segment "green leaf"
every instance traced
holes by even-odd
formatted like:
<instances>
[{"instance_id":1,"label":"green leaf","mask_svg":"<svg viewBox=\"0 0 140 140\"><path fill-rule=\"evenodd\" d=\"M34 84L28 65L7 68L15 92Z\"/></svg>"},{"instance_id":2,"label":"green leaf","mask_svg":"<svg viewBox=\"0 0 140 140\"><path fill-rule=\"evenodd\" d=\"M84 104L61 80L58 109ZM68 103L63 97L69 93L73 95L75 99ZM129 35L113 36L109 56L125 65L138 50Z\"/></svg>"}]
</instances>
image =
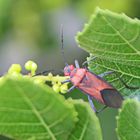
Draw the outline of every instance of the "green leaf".
<instances>
[{"instance_id":1,"label":"green leaf","mask_svg":"<svg viewBox=\"0 0 140 140\"><path fill-rule=\"evenodd\" d=\"M140 140L140 102L139 102L136 100L132 100L128 99L130 100L126 100L123 105L122 109L121 109L118 117L117 128L117 132L119 136L120 140Z\"/></svg>"},{"instance_id":2,"label":"green leaf","mask_svg":"<svg viewBox=\"0 0 140 140\"><path fill-rule=\"evenodd\" d=\"M131 19L125 15L123 14L118 14L111 12L108 10L102 10L98 8L95 13L91 18L89 22L85 27L83 31L77 35L77 41L81 48L85 49L88 52L97 57L97 59L93 61L89 64L89 68L94 72L97 74L102 73L106 71L115 71L120 74L119 75L129 86L133 86L134 87L139 86L140 88L140 21L136 19ZM116 87L123 95L127 97L130 96L134 96L138 94L140 94L140 89L134 90L130 90L126 89L124 85L119 81L115 73L115 75L110 76L110 75L105 78Z\"/></svg>"},{"instance_id":3,"label":"green leaf","mask_svg":"<svg viewBox=\"0 0 140 140\"><path fill-rule=\"evenodd\" d=\"M74 105L78 114L79 121L77 122L76 126L72 131L70 136L68 140L102 140L101 128L100 127L99 121L96 115L89 105L85 102L81 100L76 100L74 101L70 101L75 104Z\"/></svg>"},{"instance_id":4,"label":"green leaf","mask_svg":"<svg viewBox=\"0 0 140 140\"><path fill-rule=\"evenodd\" d=\"M17 80L8 79L4 81L1 81L0 86L0 134L9 137L22 140L32 139L39 140L66 140L71 132L75 125L76 117L76 113L73 107L73 105L66 101L65 101L63 97L58 94L53 92L52 89L46 86L34 84L32 81L23 79Z\"/></svg>"}]
</instances>

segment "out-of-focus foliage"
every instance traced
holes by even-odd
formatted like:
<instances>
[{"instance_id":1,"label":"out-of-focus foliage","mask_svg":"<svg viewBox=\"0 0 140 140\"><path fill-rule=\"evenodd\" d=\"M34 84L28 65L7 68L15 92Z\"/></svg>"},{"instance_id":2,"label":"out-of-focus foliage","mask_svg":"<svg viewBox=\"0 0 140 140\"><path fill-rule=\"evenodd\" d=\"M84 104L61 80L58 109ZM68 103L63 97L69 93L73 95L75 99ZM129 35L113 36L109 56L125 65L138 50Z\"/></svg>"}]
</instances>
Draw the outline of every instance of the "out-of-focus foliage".
<instances>
[{"instance_id":1,"label":"out-of-focus foliage","mask_svg":"<svg viewBox=\"0 0 140 140\"><path fill-rule=\"evenodd\" d=\"M129 15L130 16L135 17L137 17L135 16L140 17L139 13L140 11L139 12L140 5L140 1L138 0L112 0L114 1L110 0L80 0L74 1L76 0L71 0L72 2L72 6L75 6L77 10L78 10L84 14L84 13L90 15L98 5L101 8L103 8L111 10L117 12L123 12Z\"/></svg>"},{"instance_id":2,"label":"out-of-focus foliage","mask_svg":"<svg viewBox=\"0 0 140 140\"><path fill-rule=\"evenodd\" d=\"M11 0L0 0L0 37L2 37L7 30L8 32L10 25L10 20L11 22L10 18L10 14L11 4Z\"/></svg>"},{"instance_id":3,"label":"out-of-focus foliage","mask_svg":"<svg viewBox=\"0 0 140 140\"><path fill-rule=\"evenodd\" d=\"M50 30L51 27L50 18L47 13L51 10L54 9L64 6L67 3L63 0L51 1L40 0L42 1L37 0L33 1L34 0L27 1L29 0L18 0L20 1L12 0L1 0L0 3L0 34L1 36L5 36L7 32L9 32L13 35L19 40L21 40L21 39L27 42L39 43L38 44L38 46L41 46L49 44L49 46L54 46L55 41L55 37L54 32Z\"/></svg>"},{"instance_id":4,"label":"out-of-focus foliage","mask_svg":"<svg viewBox=\"0 0 140 140\"><path fill-rule=\"evenodd\" d=\"M56 14L58 9L67 8L73 10L80 15L90 15L94 10L96 6L98 6L102 8L106 8L117 12L123 12L129 15L130 16L135 16L139 17L139 6L140 4L138 0L113 0L115 1L107 0L76 0L78 1L70 0L54 0L56 1L48 0L18 0L20 1L12 0L1 0L0 3L0 36L1 38L7 35L7 31L12 36L13 36L18 40L20 40L34 44L38 47L43 47L41 46L50 47L56 46L57 43L55 31L53 29L53 24L50 17L49 13L56 11Z\"/></svg>"}]
</instances>

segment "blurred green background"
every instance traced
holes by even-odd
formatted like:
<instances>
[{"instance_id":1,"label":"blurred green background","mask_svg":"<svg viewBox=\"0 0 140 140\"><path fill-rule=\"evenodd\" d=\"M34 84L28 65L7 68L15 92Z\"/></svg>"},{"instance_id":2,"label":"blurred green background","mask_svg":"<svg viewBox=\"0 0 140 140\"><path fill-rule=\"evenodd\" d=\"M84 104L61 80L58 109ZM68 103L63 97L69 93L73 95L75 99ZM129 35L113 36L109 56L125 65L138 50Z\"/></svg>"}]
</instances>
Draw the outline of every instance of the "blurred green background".
<instances>
[{"instance_id":1,"label":"blurred green background","mask_svg":"<svg viewBox=\"0 0 140 140\"><path fill-rule=\"evenodd\" d=\"M90 16L94 11L97 6L104 9L108 9L119 13L124 12L129 16L134 18L135 17L140 18L140 0L76 0L20 0L0 0L0 74L4 74L7 70L10 65L14 63L18 63L23 66L26 61L30 59L38 63L39 67L38 72L40 72L49 69L63 69L64 65L63 60L61 54L61 43L60 39L61 37L60 30L61 24L63 24L64 36L64 42L65 54L67 58L68 63L73 63L75 58L79 60L80 64L85 61L88 54L79 48L75 41L75 36L77 32L82 30L83 26L88 20ZM115 132L116 123L115 121L115 117L117 114L117 110L111 109L106 109L105 111L101 112L98 116L100 120L103 133L104 140L117 140ZM69 94L65 97L79 98L83 98L85 101L87 97L78 91L74 91L73 93ZM97 102L97 108L101 107ZM25 70L22 71L25 72Z\"/></svg>"}]
</instances>

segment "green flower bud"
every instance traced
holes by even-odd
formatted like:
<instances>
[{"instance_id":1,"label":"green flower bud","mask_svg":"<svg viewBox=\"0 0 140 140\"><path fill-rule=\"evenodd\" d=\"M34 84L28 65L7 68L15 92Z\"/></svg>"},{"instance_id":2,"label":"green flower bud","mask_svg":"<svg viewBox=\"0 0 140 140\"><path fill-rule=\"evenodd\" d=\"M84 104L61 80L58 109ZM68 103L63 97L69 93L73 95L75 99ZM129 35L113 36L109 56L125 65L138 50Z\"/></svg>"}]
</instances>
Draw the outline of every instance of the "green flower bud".
<instances>
[{"instance_id":1,"label":"green flower bud","mask_svg":"<svg viewBox=\"0 0 140 140\"><path fill-rule=\"evenodd\" d=\"M51 81L52 85L55 85L57 83L55 81Z\"/></svg>"},{"instance_id":2,"label":"green flower bud","mask_svg":"<svg viewBox=\"0 0 140 140\"><path fill-rule=\"evenodd\" d=\"M61 84L60 91L60 92L64 94L67 93L68 88L68 84L63 84L62 86Z\"/></svg>"},{"instance_id":3,"label":"green flower bud","mask_svg":"<svg viewBox=\"0 0 140 140\"><path fill-rule=\"evenodd\" d=\"M30 71L31 69L31 68L33 61L30 61L30 60L26 62L24 66L25 66L25 69Z\"/></svg>"},{"instance_id":4,"label":"green flower bud","mask_svg":"<svg viewBox=\"0 0 140 140\"><path fill-rule=\"evenodd\" d=\"M53 87L52 87L55 92L59 93L60 90L60 86L58 84L54 84Z\"/></svg>"},{"instance_id":5,"label":"green flower bud","mask_svg":"<svg viewBox=\"0 0 140 140\"><path fill-rule=\"evenodd\" d=\"M25 69L28 70L32 70L36 71L37 69L37 64L34 62L30 60L26 62L25 65Z\"/></svg>"},{"instance_id":6,"label":"green flower bud","mask_svg":"<svg viewBox=\"0 0 140 140\"><path fill-rule=\"evenodd\" d=\"M57 83L60 87L62 84L59 80Z\"/></svg>"},{"instance_id":7,"label":"green flower bud","mask_svg":"<svg viewBox=\"0 0 140 140\"><path fill-rule=\"evenodd\" d=\"M19 73L20 73L22 69L20 65L21 64L12 64L9 69L8 72L9 74L16 73L14 72Z\"/></svg>"},{"instance_id":8,"label":"green flower bud","mask_svg":"<svg viewBox=\"0 0 140 140\"><path fill-rule=\"evenodd\" d=\"M22 78L22 74L15 72L11 72L13 73L9 73L11 78L15 79L19 79Z\"/></svg>"},{"instance_id":9,"label":"green flower bud","mask_svg":"<svg viewBox=\"0 0 140 140\"><path fill-rule=\"evenodd\" d=\"M52 72L51 74L50 72L48 75L48 80L51 80L53 76Z\"/></svg>"},{"instance_id":10,"label":"green flower bud","mask_svg":"<svg viewBox=\"0 0 140 140\"><path fill-rule=\"evenodd\" d=\"M58 82L60 78L60 77L61 76L57 75L53 77L52 78L51 80L55 82Z\"/></svg>"},{"instance_id":11,"label":"green flower bud","mask_svg":"<svg viewBox=\"0 0 140 140\"><path fill-rule=\"evenodd\" d=\"M33 75L34 75L36 70L37 70L37 64L34 62L30 60L26 62L25 65L25 69L32 72L30 73Z\"/></svg>"},{"instance_id":12,"label":"green flower bud","mask_svg":"<svg viewBox=\"0 0 140 140\"><path fill-rule=\"evenodd\" d=\"M32 70L35 71L37 70L37 64L36 63L32 63Z\"/></svg>"}]
</instances>

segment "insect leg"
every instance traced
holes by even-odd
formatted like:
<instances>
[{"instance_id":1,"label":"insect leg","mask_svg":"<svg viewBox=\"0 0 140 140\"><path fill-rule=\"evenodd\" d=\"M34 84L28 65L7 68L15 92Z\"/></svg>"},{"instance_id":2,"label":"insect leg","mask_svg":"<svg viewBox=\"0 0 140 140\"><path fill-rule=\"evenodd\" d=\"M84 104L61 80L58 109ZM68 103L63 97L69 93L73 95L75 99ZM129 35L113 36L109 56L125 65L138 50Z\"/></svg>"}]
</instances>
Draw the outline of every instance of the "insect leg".
<instances>
[{"instance_id":1,"label":"insect leg","mask_svg":"<svg viewBox=\"0 0 140 140\"><path fill-rule=\"evenodd\" d=\"M105 72L98 75L99 77L103 77L114 73L114 71L107 71L109 72Z\"/></svg>"},{"instance_id":2,"label":"insect leg","mask_svg":"<svg viewBox=\"0 0 140 140\"><path fill-rule=\"evenodd\" d=\"M95 112L98 113L99 113L106 109L108 106L104 106L104 107L100 109L97 111Z\"/></svg>"},{"instance_id":3,"label":"insect leg","mask_svg":"<svg viewBox=\"0 0 140 140\"><path fill-rule=\"evenodd\" d=\"M120 76L118 76L119 79L126 88L131 89L140 89L140 87L133 87L126 84Z\"/></svg>"},{"instance_id":4,"label":"insect leg","mask_svg":"<svg viewBox=\"0 0 140 140\"><path fill-rule=\"evenodd\" d=\"M71 81L72 80L68 79L61 82L63 84Z\"/></svg>"},{"instance_id":5,"label":"insect leg","mask_svg":"<svg viewBox=\"0 0 140 140\"><path fill-rule=\"evenodd\" d=\"M82 66L84 66L84 65L89 63L91 61L96 59L98 57L95 56L93 57L89 60L86 61L82 63Z\"/></svg>"},{"instance_id":6,"label":"insect leg","mask_svg":"<svg viewBox=\"0 0 140 140\"><path fill-rule=\"evenodd\" d=\"M46 70L42 72L38 73L32 76L34 77L35 76L42 75L46 75L51 72L63 73L63 70L57 70L49 69L51 70Z\"/></svg>"},{"instance_id":7,"label":"insect leg","mask_svg":"<svg viewBox=\"0 0 140 140\"><path fill-rule=\"evenodd\" d=\"M129 89L140 89L140 87L133 87L126 84L122 78L118 75L117 76L124 86ZM103 77L114 73L118 74L114 71L107 71L109 72L105 72L103 73L98 75L98 76Z\"/></svg>"},{"instance_id":8,"label":"insect leg","mask_svg":"<svg viewBox=\"0 0 140 140\"><path fill-rule=\"evenodd\" d=\"M76 68L80 68L79 64L77 60L75 60L75 64Z\"/></svg>"},{"instance_id":9,"label":"insect leg","mask_svg":"<svg viewBox=\"0 0 140 140\"><path fill-rule=\"evenodd\" d=\"M67 92L71 92L75 87L74 85L68 89Z\"/></svg>"},{"instance_id":10,"label":"insect leg","mask_svg":"<svg viewBox=\"0 0 140 140\"><path fill-rule=\"evenodd\" d=\"M92 98L89 94L88 96L88 100L90 104L90 105L94 112L96 112L96 109L93 103Z\"/></svg>"},{"instance_id":11,"label":"insect leg","mask_svg":"<svg viewBox=\"0 0 140 140\"><path fill-rule=\"evenodd\" d=\"M45 75L52 71L53 70L48 70L41 72L34 75L33 74L33 78L35 76L41 75Z\"/></svg>"}]
</instances>

